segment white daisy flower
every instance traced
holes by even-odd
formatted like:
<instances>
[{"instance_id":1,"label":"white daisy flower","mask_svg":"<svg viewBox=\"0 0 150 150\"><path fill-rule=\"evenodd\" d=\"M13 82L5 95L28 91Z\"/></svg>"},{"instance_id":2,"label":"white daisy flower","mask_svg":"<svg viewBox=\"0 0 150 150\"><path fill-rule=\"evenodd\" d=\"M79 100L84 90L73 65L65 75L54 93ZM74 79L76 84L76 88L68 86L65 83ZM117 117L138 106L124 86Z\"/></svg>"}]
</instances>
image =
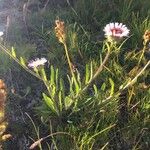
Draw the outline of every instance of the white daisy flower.
<instances>
[{"instance_id":1,"label":"white daisy flower","mask_svg":"<svg viewBox=\"0 0 150 150\"><path fill-rule=\"evenodd\" d=\"M117 23L110 23L105 26L103 30L105 33L106 38L110 41L112 42L113 41L117 42L118 41L122 39L123 37L127 37L128 36L130 31L126 26L127 25L123 25L122 23L115 22Z\"/></svg>"},{"instance_id":2,"label":"white daisy flower","mask_svg":"<svg viewBox=\"0 0 150 150\"><path fill-rule=\"evenodd\" d=\"M47 59L46 58L42 58L40 59L38 58L32 61L28 64L28 67L34 68L38 68L36 67L40 66L44 65L47 61Z\"/></svg>"}]
</instances>

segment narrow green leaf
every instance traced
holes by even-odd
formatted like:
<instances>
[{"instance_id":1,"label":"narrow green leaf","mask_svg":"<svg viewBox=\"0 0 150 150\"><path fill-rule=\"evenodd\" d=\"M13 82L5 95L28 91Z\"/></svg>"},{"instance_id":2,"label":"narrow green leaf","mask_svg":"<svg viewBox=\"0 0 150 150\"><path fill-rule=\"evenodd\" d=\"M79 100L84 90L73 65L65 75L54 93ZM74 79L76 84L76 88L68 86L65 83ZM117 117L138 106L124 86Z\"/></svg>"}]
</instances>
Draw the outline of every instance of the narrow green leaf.
<instances>
[{"instance_id":1,"label":"narrow green leaf","mask_svg":"<svg viewBox=\"0 0 150 150\"><path fill-rule=\"evenodd\" d=\"M65 99L65 108L68 109L71 105L73 102L73 101L68 95Z\"/></svg>"},{"instance_id":2,"label":"narrow green leaf","mask_svg":"<svg viewBox=\"0 0 150 150\"><path fill-rule=\"evenodd\" d=\"M112 79L110 78L109 77L109 81L111 85L110 94L111 97L114 93L114 83Z\"/></svg>"},{"instance_id":3,"label":"narrow green leaf","mask_svg":"<svg viewBox=\"0 0 150 150\"><path fill-rule=\"evenodd\" d=\"M46 104L51 110L52 112L56 113L57 111L55 108L53 100L44 93L43 92L43 97Z\"/></svg>"},{"instance_id":4,"label":"narrow green leaf","mask_svg":"<svg viewBox=\"0 0 150 150\"><path fill-rule=\"evenodd\" d=\"M101 87L101 90L104 91L105 91L106 87L106 83L104 82Z\"/></svg>"},{"instance_id":5,"label":"narrow green leaf","mask_svg":"<svg viewBox=\"0 0 150 150\"><path fill-rule=\"evenodd\" d=\"M42 67L40 71L41 71L41 75L45 82L46 80L47 82L47 78L44 67Z\"/></svg>"},{"instance_id":6,"label":"narrow green leaf","mask_svg":"<svg viewBox=\"0 0 150 150\"><path fill-rule=\"evenodd\" d=\"M62 79L60 79L60 89L62 96L63 100L65 96L65 92L64 83Z\"/></svg>"},{"instance_id":7,"label":"narrow green leaf","mask_svg":"<svg viewBox=\"0 0 150 150\"><path fill-rule=\"evenodd\" d=\"M95 84L93 85L95 96L99 95L98 94L98 90L96 85Z\"/></svg>"},{"instance_id":8,"label":"narrow green leaf","mask_svg":"<svg viewBox=\"0 0 150 150\"><path fill-rule=\"evenodd\" d=\"M70 93L73 94L73 83L72 78L68 77L70 76L68 74L67 76L69 83L70 89Z\"/></svg>"},{"instance_id":9,"label":"narrow green leaf","mask_svg":"<svg viewBox=\"0 0 150 150\"><path fill-rule=\"evenodd\" d=\"M52 88L51 95L54 99L56 92L56 90L57 90L54 84L50 87Z\"/></svg>"},{"instance_id":10,"label":"narrow green leaf","mask_svg":"<svg viewBox=\"0 0 150 150\"><path fill-rule=\"evenodd\" d=\"M62 92L60 90L58 94L59 100L59 107L61 113L62 111L63 106L62 101Z\"/></svg>"},{"instance_id":11,"label":"narrow green leaf","mask_svg":"<svg viewBox=\"0 0 150 150\"><path fill-rule=\"evenodd\" d=\"M85 84L87 84L89 80L89 75L90 77L89 72L89 65L87 63L86 65L85 78Z\"/></svg>"},{"instance_id":12,"label":"narrow green leaf","mask_svg":"<svg viewBox=\"0 0 150 150\"><path fill-rule=\"evenodd\" d=\"M16 58L16 53L14 48L12 46L11 53L14 58Z\"/></svg>"},{"instance_id":13,"label":"narrow green leaf","mask_svg":"<svg viewBox=\"0 0 150 150\"><path fill-rule=\"evenodd\" d=\"M79 85L75 77L73 77L74 84L75 86L75 90L76 94L78 94L80 89Z\"/></svg>"},{"instance_id":14,"label":"narrow green leaf","mask_svg":"<svg viewBox=\"0 0 150 150\"><path fill-rule=\"evenodd\" d=\"M64 88L63 81L64 80L60 79L60 90L63 91L64 91Z\"/></svg>"},{"instance_id":15,"label":"narrow green leaf","mask_svg":"<svg viewBox=\"0 0 150 150\"><path fill-rule=\"evenodd\" d=\"M80 89L81 87L81 80L79 71L77 71L77 79Z\"/></svg>"},{"instance_id":16,"label":"narrow green leaf","mask_svg":"<svg viewBox=\"0 0 150 150\"><path fill-rule=\"evenodd\" d=\"M55 72L55 83L57 90L58 88L58 86L59 82L57 81L59 81L58 76L59 71L58 68L57 68Z\"/></svg>"},{"instance_id":17,"label":"narrow green leaf","mask_svg":"<svg viewBox=\"0 0 150 150\"><path fill-rule=\"evenodd\" d=\"M39 70L35 67L33 69L38 76L41 76L39 74Z\"/></svg>"},{"instance_id":18,"label":"narrow green leaf","mask_svg":"<svg viewBox=\"0 0 150 150\"><path fill-rule=\"evenodd\" d=\"M20 61L21 65L26 66L25 61L22 57L20 57Z\"/></svg>"},{"instance_id":19,"label":"narrow green leaf","mask_svg":"<svg viewBox=\"0 0 150 150\"><path fill-rule=\"evenodd\" d=\"M90 81L93 77L93 64L91 60L90 69Z\"/></svg>"},{"instance_id":20,"label":"narrow green leaf","mask_svg":"<svg viewBox=\"0 0 150 150\"><path fill-rule=\"evenodd\" d=\"M53 84L54 84L55 78L55 74L54 67L52 65L51 68L50 79L50 83Z\"/></svg>"}]
</instances>

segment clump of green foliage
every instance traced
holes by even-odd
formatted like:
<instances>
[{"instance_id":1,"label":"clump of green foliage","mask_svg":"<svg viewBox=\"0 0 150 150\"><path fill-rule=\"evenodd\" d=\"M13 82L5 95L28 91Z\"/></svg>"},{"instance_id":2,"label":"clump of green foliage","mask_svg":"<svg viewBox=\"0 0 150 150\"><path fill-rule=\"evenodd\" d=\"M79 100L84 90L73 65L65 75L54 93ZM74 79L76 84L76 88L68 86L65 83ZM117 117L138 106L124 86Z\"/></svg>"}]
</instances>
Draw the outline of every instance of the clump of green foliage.
<instances>
[{"instance_id":1,"label":"clump of green foliage","mask_svg":"<svg viewBox=\"0 0 150 150\"><path fill-rule=\"evenodd\" d=\"M39 127L35 124L31 118L37 137L36 141L31 145L31 149L37 146L41 149L53 147L54 149L63 150L79 149L83 150L112 149L148 149L149 145L149 136L148 129L149 121L150 77L149 73L150 63L150 56L149 39L147 42L143 36L145 31L150 30L149 11L147 7L150 2L147 0L138 2L135 0L112 1L90 0L79 0L73 5L67 0L68 6L64 8L50 10L46 10L41 14L37 12L28 18L28 25L33 29L32 36L42 38L49 46L49 51L46 56L50 62L50 66L46 69L44 66L36 67L33 70L28 67L27 62L23 57L18 57L14 48L10 51L1 45L1 48L27 71L44 82L47 90L42 92L43 100L36 109L36 113L41 117L41 123L47 131L43 138L40 136L43 130L40 131ZM125 23L130 27L131 37L119 44L108 42L104 37L102 30L106 23L117 21ZM56 26L54 29L54 23L57 18ZM141 4L145 9L140 10ZM62 22L58 18L65 21L67 23ZM108 13L105 12L107 8Z\"/></svg>"}]
</instances>

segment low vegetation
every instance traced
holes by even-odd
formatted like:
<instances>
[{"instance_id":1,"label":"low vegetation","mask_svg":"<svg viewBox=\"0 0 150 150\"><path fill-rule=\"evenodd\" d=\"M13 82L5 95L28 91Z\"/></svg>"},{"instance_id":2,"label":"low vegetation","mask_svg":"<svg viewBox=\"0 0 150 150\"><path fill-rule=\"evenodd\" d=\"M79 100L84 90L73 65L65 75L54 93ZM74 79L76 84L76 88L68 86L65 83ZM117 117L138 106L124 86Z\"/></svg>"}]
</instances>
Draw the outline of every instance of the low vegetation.
<instances>
[{"instance_id":1,"label":"low vegetation","mask_svg":"<svg viewBox=\"0 0 150 150\"><path fill-rule=\"evenodd\" d=\"M27 107L21 111L25 118L27 129L15 132L9 131L13 139L13 134L17 134L18 137L26 131L27 133L26 138L29 142L28 149L35 149L46 150L50 149L63 150L102 150L106 149L115 150L148 150L150 145L149 125L150 121L149 112L150 108L150 19L149 0L141 1L143 0L111 0L76 0L72 1L68 0L59 2L52 1L33 3L26 2L18 4L22 9L23 24L19 25L16 21L11 25L7 36L0 44L1 51L0 60L2 65L0 66L1 74L5 81L10 81L10 77L6 76L11 69L11 80L14 84L12 88L8 86L10 93L8 99L8 106L7 110L8 114L12 106L11 101L15 96L15 100L16 105L22 105L22 100L30 98L32 102L36 100L32 107ZM4 144L4 148L8 150L9 141ZM16 25L21 26L23 30L16 28ZM15 76L18 80L14 81ZM20 128L18 127L13 127L13 129ZM13 90L17 87L17 91ZM11 121L9 125L11 129ZM10 36L14 39L8 38Z\"/></svg>"}]
</instances>

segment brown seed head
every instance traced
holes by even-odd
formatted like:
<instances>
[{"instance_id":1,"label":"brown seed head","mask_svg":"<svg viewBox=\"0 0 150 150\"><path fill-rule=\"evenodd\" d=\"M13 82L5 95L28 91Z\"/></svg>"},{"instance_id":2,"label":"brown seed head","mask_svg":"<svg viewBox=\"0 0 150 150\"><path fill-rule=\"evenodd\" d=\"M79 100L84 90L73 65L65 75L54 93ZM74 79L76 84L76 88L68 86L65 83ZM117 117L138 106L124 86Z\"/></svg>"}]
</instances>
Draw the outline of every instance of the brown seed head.
<instances>
[{"instance_id":1,"label":"brown seed head","mask_svg":"<svg viewBox=\"0 0 150 150\"><path fill-rule=\"evenodd\" d=\"M3 110L5 105L6 97L6 87L4 82L2 82L4 81L0 79L0 110Z\"/></svg>"},{"instance_id":2,"label":"brown seed head","mask_svg":"<svg viewBox=\"0 0 150 150\"><path fill-rule=\"evenodd\" d=\"M145 43L150 42L150 30L146 30L143 36L143 38Z\"/></svg>"},{"instance_id":3,"label":"brown seed head","mask_svg":"<svg viewBox=\"0 0 150 150\"><path fill-rule=\"evenodd\" d=\"M13 136L10 134L6 134L2 136L2 141L6 141L6 140L11 138Z\"/></svg>"},{"instance_id":4,"label":"brown seed head","mask_svg":"<svg viewBox=\"0 0 150 150\"><path fill-rule=\"evenodd\" d=\"M6 95L7 95L5 83L4 84L3 80L0 79L0 142L3 141L4 141L12 136L9 134L4 134L8 124L5 120L5 107ZM1 148L1 143L0 146Z\"/></svg>"},{"instance_id":5,"label":"brown seed head","mask_svg":"<svg viewBox=\"0 0 150 150\"><path fill-rule=\"evenodd\" d=\"M0 79L0 89L6 89L5 83L3 82L4 81Z\"/></svg>"},{"instance_id":6,"label":"brown seed head","mask_svg":"<svg viewBox=\"0 0 150 150\"><path fill-rule=\"evenodd\" d=\"M64 43L66 39L65 26L63 21L57 20L55 22L56 27L55 25L55 32L57 39L58 37L59 42Z\"/></svg>"}]
</instances>

